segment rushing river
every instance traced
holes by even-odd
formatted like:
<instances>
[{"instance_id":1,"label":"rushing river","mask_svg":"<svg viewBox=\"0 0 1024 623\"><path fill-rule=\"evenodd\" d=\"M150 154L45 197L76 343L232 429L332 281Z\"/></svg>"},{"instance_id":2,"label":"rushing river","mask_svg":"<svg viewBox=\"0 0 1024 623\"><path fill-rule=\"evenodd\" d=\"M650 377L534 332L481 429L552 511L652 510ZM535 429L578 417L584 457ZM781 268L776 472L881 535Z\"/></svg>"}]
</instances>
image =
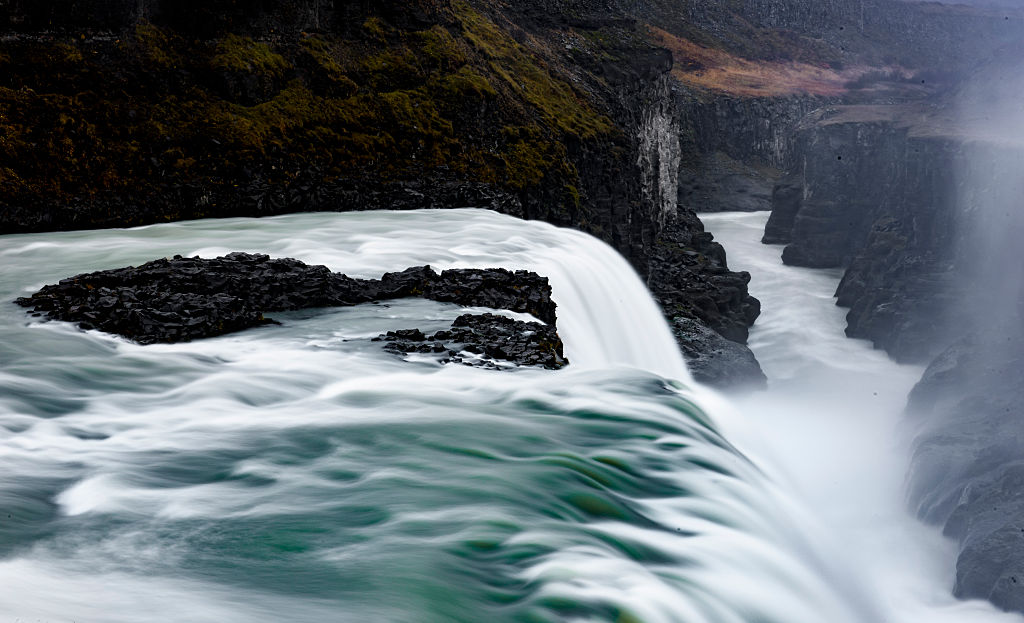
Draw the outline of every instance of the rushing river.
<instances>
[{"instance_id":1,"label":"rushing river","mask_svg":"<svg viewBox=\"0 0 1024 623\"><path fill-rule=\"evenodd\" d=\"M716 216L711 226L732 251L732 263L757 273L753 288L767 309L751 340L773 382L770 391L733 404L691 382L660 313L629 266L609 248L583 234L479 211L322 214L177 223L132 229L0 237L0 301L8 301L72 274L133 264L173 254L212 256L238 250L293 257L363 278L410 266L528 268L550 277L570 367L558 372L527 370L497 372L397 358L370 339L389 328L441 329L466 310L456 305L414 300L273 315L284 324L189 344L142 346L61 323L35 321L11 303L0 308L0 622L579 621L721 623L853 623L1020 620L947 597L952 548L902 514L898 501L902 464L892 428L900 401L919 370L895 366L862 344L841 339L841 313L831 309L821 317L809 307L826 308L836 275L781 268L777 250L756 245L763 215Z\"/></svg>"},{"instance_id":2,"label":"rushing river","mask_svg":"<svg viewBox=\"0 0 1024 623\"><path fill-rule=\"evenodd\" d=\"M759 244L769 213L701 214L705 225L728 250L730 268L752 272L751 293L761 300L763 312L752 331L749 343L769 378L769 391L737 400L742 417L726 419L723 433L777 482L785 484L814 515L814 523L826 532L825 542L873 598L886 623L1022 623L1022 617L999 612L986 602L958 602L951 597L957 547L941 537L937 528L927 528L908 515L903 484L910 456L910 432L900 425L907 394L924 371L921 367L898 365L866 341L847 339L844 334L846 309L836 307L833 296L843 272L789 267L781 263L781 247Z\"/></svg>"}]
</instances>

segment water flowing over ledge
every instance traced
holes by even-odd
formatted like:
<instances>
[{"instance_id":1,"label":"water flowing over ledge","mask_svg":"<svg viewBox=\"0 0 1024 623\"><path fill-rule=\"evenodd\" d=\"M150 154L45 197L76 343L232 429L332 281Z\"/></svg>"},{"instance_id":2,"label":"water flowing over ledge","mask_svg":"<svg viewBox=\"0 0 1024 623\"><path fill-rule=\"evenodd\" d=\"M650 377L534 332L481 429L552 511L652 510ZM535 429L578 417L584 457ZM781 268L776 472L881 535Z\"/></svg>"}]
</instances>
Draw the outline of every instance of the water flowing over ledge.
<instances>
[{"instance_id":1,"label":"water flowing over ledge","mask_svg":"<svg viewBox=\"0 0 1024 623\"><path fill-rule=\"evenodd\" d=\"M466 308L416 299L280 315L283 324L187 344L142 346L65 324L32 322L16 305L0 306L0 499L9 518L0 524L0 612L25 619L230 621L329 620L546 621L587 620L707 623L856 623L888 620L855 572L847 570L812 515L732 447L719 430L743 428L715 395L693 385L660 312L628 264L606 245L577 232L473 210L434 212L321 214L254 220L199 221L121 230L3 237L0 297L8 301L68 274L127 265L176 254L211 257L237 250L292 257L364 278L418 263L444 268L500 266L534 271L551 279L570 368L555 373L526 369L506 374L393 358L368 341L384 330L412 326L444 328Z\"/></svg>"}]
</instances>

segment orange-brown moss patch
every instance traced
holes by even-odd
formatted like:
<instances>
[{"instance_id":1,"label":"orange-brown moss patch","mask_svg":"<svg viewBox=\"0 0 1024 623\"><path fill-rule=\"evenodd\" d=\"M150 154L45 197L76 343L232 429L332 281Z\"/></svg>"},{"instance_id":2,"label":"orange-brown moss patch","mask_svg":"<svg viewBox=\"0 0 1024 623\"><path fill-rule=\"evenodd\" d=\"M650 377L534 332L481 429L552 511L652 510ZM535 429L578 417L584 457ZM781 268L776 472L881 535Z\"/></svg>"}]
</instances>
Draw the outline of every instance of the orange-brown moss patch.
<instances>
[{"instance_id":1,"label":"orange-brown moss patch","mask_svg":"<svg viewBox=\"0 0 1024 623\"><path fill-rule=\"evenodd\" d=\"M655 27L650 27L651 37L654 42L672 51L675 63L672 74L683 83L706 90L750 97L804 94L827 96L838 96L847 92L845 84L872 69L864 67L851 68L840 71L831 68L798 61L752 60L732 54L724 50L704 46Z\"/></svg>"}]
</instances>

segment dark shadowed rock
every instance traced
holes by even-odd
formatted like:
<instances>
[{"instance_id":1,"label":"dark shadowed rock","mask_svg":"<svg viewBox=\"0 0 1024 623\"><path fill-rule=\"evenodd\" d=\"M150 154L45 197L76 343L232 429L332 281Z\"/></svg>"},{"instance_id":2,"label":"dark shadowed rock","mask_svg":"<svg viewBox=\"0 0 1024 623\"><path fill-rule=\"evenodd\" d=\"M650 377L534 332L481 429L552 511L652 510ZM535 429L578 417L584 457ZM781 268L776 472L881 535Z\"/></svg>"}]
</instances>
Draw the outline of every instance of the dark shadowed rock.
<instances>
[{"instance_id":1,"label":"dark shadowed rock","mask_svg":"<svg viewBox=\"0 0 1024 623\"><path fill-rule=\"evenodd\" d=\"M671 329L686 359L689 370L696 381L721 389L761 389L766 387L767 379L750 349L741 344L729 340L694 319L677 316L671 323Z\"/></svg>"},{"instance_id":2,"label":"dark shadowed rock","mask_svg":"<svg viewBox=\"0 0 1024 623\"><path fill-rule=\"evenodd\" d=\"M531 272L499 269L449 269L439 275L426 265L386 274L379 280L356 279L293 259L273 259L266 255L234 253L213 259L175 257L153 261L140 266L82 274L45 287L31 296L15 301L51 319L75 322L85 328L93 328L127 337L140 343L179 342L228 333L270 322L263 313L316 307L349 306L373 301L417 296L469 306L486 306L533 314L553 326L556 308L547 279Z\"/></svg>"},{"instance_id":3,"label":"dark shadowed rock","mask_svg":"<svg viewBox=\"0 0 1024 623\"><path fill-rule=\"evenodd\" d=\"M788 244L791 240L791 234L796 216L800 208L803 191L801 177L796 174L791 174L779 181L772 190L771 203L771 214L766 225L762 243L767 244Z\"/></svg>"},{"instance_id":4,"label":"dark shadowed rock","mask_svg":"<svg viewBox=\"0 0 1024 623\"><path fill-rule=\"evenodd\" d=\"M432 281L425 297L442 302L455 302L465 305L479 306L528 313L545 322L553 325L556 320L556 304L552 301L550 287L546 278L539 278L535 273L521 270L513 272L505 269L460 269L443 271L440 276Z\"/></svg>"},{"instance_id":5,"label":"dark shadowed rock","mask_svg":"<svg viewBox=\"0 0 1024 623\"><path fill-rule=\"evenodd\" d=\"M703 226L695 213L680 207L677 219L669 223L653 249L648 284L672 328L677 342L684 353L696 380L718 387L763 386L765 378L752 352L745 346L749 329L760 313L760 302L748 293L749 273L729 270L724 249Z\"/></svg>"},{"instance_id":6,"label":"dark shadowed rock","mask_svg":"<svg viewBox=\"0 0 1024 623\"><path fill-rule=\"evenodd\" d=\"M1024 611L1024 434L1024 339L997 330L991 335L976 335L958 341L933 361L911 394L907 412L922 427L916 443L910 482L910 498L920 518L943 526L945 533L960 543L955 592L959 597L987 599L1007 610Z\"/></svg>"},{"instance_id":7,"label":"dark shadowed rock","mask_svg":"<svg viewBox=\"0 0 1024 623\"><path fill-rule=\"evenodd\" d=\"M553 326L534 322L524 322L493 314L466 314L457 318L450 329L427 336L417 329L390 331L374 340L388 342L384 349L399 354L421 353L441 355L441 362L453 362L480 367L499 368L495 362L507 362L521 366L537 366L549 369L560 369L569 363L563 356L563 345Z\"/></svg>"},{"instance_id":8,"label":"dark shadowed rock","mask_svg":"<svg viewBox=\"0 0 1024 623\"><path fill-rule=\"evenodd\" d=\"M704 231L703 225L693 212L681 210L678 220L668 225L653 250L648 284L669 319L680 316L697 319L729 340L744 344L748 336L749 328L760 314L760 302L749 294L747 286L750 280L749 273L728 270L724 248L713 240L713 235Z\"/></svg>"}]
</instances>

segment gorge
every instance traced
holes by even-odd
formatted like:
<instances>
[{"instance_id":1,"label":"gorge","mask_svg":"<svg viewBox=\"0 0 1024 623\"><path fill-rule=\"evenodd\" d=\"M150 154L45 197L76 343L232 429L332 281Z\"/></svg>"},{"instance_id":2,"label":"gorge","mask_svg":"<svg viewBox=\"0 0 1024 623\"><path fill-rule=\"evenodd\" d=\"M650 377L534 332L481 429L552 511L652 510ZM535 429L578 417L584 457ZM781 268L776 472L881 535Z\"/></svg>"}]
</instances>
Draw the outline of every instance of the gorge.
<instances>
[{"instance_id":1,"label":"gorge","mask_svg":"<svg viewBox=\"0 0 1024 623\"><path fill-rule=\"evenodd\" d=\"M19 589L1 605L12 616L86 620L157 620L181 594L197 596L180 620L320 620L344 609L352 619L711 621L1018 621L970 598L1024 614L1024 491L1020 478L1024 289L1020 254L1024 81L1019 77L1024 11L1008 3L941 4L885 0L422 1L382 2L329 0L28 2L0 0L0 255L5 261L3 295L8 302L80 273L239 252L295 258L368 284L413 265L477 276L479 269L510 268L509 292L546 277L559 318L495 299L370 297L347 309L322 309L322 284L294 281L311 303L277 307L272 326L248 306L243 323L220 330L226 307L205 307L209 328L186 339L256 326L239 334L147 347L33 318L5 305L2 411L9 514L0 548L4 577ZM802 488L816 458L858 473L886 496L849 492L906 532L893 533L816 488ZM859 532L869 526L914 550L904 565L879 545L875 562L835 546L829 529ZM530 338L520 362L538 364L563 341L567 370L511 369L482 354L514 333ZM872 410L861 432L898 439L874 456L843 462L841 434L857 440L856 409ZM94 576L124 588L119 616L87 602ZM927 526L908 527L897 508L905 475L910 512L956 541L957 554ZM429 357L436 341L447 359L504 368L500 380ZM147 294L156 311L197 319L193 309ZM757 405L773 415L793 439L766 432ZM52 603L29 590L32 584L67 589ZM82 295L111 309L123 303L82 287ZM81 321L87 311L73 305L53 317ZM393 292L421 296L434 277ZM827 425L800 419L814 408L831 415ZM778 474L771 468L773 451L793 455ZM876 571L896 588L866 579Z\"/></svg>"}]
</instances>

